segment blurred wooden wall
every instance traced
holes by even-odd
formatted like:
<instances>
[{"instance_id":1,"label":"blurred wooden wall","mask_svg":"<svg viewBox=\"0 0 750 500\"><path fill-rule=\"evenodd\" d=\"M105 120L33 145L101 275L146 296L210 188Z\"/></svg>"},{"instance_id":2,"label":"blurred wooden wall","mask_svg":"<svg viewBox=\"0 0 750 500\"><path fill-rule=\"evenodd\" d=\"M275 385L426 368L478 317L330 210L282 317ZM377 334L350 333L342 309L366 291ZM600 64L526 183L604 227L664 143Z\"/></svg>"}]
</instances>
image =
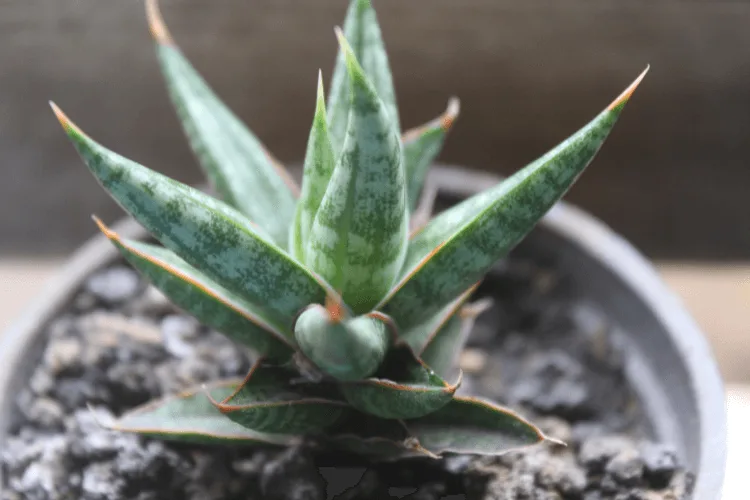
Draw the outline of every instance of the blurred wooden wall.
<instances>
[{"instance_id":1,"label":"blurred wooden wall","mask_svg":"<svg viewBox=\"0 0 750 500\"><path fill-rule=\"evenodd\" d=\"M711 0L598 0L375 0L391 57L404 126L413 126L438 114L453 93L462 98L462 113L441 160L509 174L574 132L610 102L650 62L651 71L596 161L566 198L595 213L653 257L742 259L750 256L750 2ZM123 154L188 183L201 179L163 88L140 0L0 0L0 252L47 253L70 250L95 231L89 216L93 212L110 221L121 214L78 159L47 106L51 98L93 137ZM163 13L178 43L213 86L280 158L291 163L302 158L313 109L316 73L321 66L328 82L336 48L332 27L342 21L346 0L162 0Z\"/></svg>"}]
</instances>

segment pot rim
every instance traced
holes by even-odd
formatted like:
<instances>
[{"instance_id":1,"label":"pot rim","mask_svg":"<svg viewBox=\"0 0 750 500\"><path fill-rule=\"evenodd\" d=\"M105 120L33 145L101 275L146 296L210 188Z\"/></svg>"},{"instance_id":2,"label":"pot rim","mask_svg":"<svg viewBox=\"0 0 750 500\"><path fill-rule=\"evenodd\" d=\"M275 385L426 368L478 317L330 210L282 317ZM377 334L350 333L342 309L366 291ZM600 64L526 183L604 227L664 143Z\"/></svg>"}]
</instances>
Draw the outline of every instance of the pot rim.
<instances>
[{"instance_id":1,"label":"pot rim","mask_svg":"<svg viewBox=\"0 0 750 500\"><path fill-rule=\"evenodd\" d=\"M627 241L598 219L562 200L548 212L540 223L546 228L571 241L585 253L608 269L630 288L654 314L680 354L690 378L689 382L695 395L700 426L700 455L693 495L696 499L719 498L724 479L726 456L726 414L723 383L712 351L705 336L677 297L664 283L651 263ZM110 261L117 255L116 249L103 234L97 234L75 251L48 282L36 298L0 337L0 396L16 379L15 374L22 371L25 357L33 348L37 335L49 320L70 301L70 291L81 285L90 274ZM468 196L500 182L501 176L455 166L437 165L431 168L427 182L462 196ZM142 238L147 232L134 220L127 216L112 226L113 230L127 238ZM6 424L4 416L0 415L0 436Z\"/></svg>"}]
</instances>

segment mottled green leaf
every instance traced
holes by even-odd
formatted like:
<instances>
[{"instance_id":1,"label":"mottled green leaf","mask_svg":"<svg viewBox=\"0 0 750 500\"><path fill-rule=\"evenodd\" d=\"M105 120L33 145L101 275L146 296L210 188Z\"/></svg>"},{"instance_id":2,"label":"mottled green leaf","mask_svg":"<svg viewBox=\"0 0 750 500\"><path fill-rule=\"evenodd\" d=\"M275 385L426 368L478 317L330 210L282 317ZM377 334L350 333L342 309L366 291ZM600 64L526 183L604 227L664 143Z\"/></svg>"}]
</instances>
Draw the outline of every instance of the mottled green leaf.
<instances>
[{"instance_id":1,"label":"mottled green leaf","mask_svg":"<svg viewBox=\"0 0 750 500\"><path fill-rule=\"evenodd\" d=\"M147 4L151 29L157 44L157 51L169 93L189 142L201 165L218 192L226 202L239 209L271 235L276 243L285 247L296 204L297 187L291 177L267 151L256 137L245 125L218 97L176 46L168 32L159 13L156 0L149 0Z\"/></svg>"},{"instance_id":2,"label":"mottled green leaf","mask_svg":"<svg viewBox=\"0 0 750 500\"><path fill-rule=\"evenodd\" d=\"M408 346L404 343L396 346L389 352L380 368L373 378L341 384L341 390L348 402L355 408L365 413L387 419L398 419L417 418L435 411L449 402L460 384L460 379L455 385L450 385L421 363Z\"/></svg>"},{"instance_id":3,"label":"mottled green leaf","mask_svg":"<svg viewBox=\"0 0 750 500\"><path fill-rule=\"evenodd\" d=\"M122 238L95 218L100 229L115 245L130 264L146 277L154 286L160 290L176 305L187 311L202 323L223 333L237 342L253 349L256 353L273 358L290 358L295 344L291 331L277 324L260 309L225 289L165 248Z\"/></svg>"},{"instance_id":4,"label":"mottled green leaf","mask_svg":"<svg viewBox=\"0 0 750 500\"><path fill-rule=\"evenodd\" d=\"M339 380L358 380L373 374L383 360L390 344L393 335L389 319L374 312L364 316L350 317L341 303L329 299L326 306L312 305L299 316L294 327L295 337L301 351L321 370Z\"/></svg>"},{"instance_id":5,"label":"mottled green leaf","mask_svg":"<svg viewBox=\"0 0 750 500\"><path fill-rule=\"evenodd\" d=\"M433 333L421 354L422 361L443 378L451 377L458 368L458 360L474 325L477 316L487 309L491 303L489 298L469 305L464 306L450 317Z\"/></svg>"},{"instance_id":6,"label":"mottled green leaf","mask_svg":"<svg viewBox=\"0 0 750 500\"><path fill-rule=\"evenodd\" d=\"M417 128L408 131L402 136L404 166L407 182L407 191L410 211L414 211L418 205L422 189L430 166L437 157L442 149L446 137L460 111L460 101L456 98L451 98L445 112L439 117Z\"/></svg>"},{"instance_id":7,"label":"mottled green leaf","mask_svg":"<svg viewBox=\"0 0 750 500\"><path fill-rule=\"evenodd\" d=\"M87 136L53 105L60 122L91 172L116 201L163 244L192 266L196 268L225 288L254 304L261 305L281 323L289 326L294 316L310 303L321 303L330 292L323 282L273 243L253 229L253 224L241 213L218 200L125 158L107 149Z\"/></svg>"},{"instance_id":8,"label":"mottled green leaf","mask_svg":"<svg viewBox=\"0 0 750 500\"><path fill-rule=\"evenodd\" d=\"M402 164L400 138L389 121L383 104L342 35L338 32L347 61L352 92L353 104L346 141L314 221L305 253L307 264L329 282L333 288L341 293L346 303L358 314L367 312L386 295L402 266L408 237L408 221L404 173Z\"/></svg>"},{"instance_id":9,"label":"mottled green leaf","mask_svg":"<svg viewBox=\"0 0 750 500\"><path fill-rule=\"evenodd\" d=\"M234 392L241 380L230 380L214 383L209 387L192 389L180 394L160 399L125 413L118 419L111 423L101 422L107 427L113 430L131 432L169 440L211 444L290 445L299 439L292 436L277 434L266 434L250 430L228 419L215 408L206 395L206 390L213 398L222 399Z\"/></svg>"},{"instance_id":10,"label":"mottled green leaf","mask_svg":"<svg viewBox=\"0 0 750 500\"><path fill-rule=\"evenodd\" d=\"M325 436L321 436L323 443L330 447L367 457L372 460L385 461L395 460L410 457L426 457L435 458L434 454L421 447L417 439L410 435L403 423L399 420L378 418L371 415L355 412L340 425L329 430Z\"/></svg>"},{"instance_id":11,"label":"mottled green leaf","mask_svg":"<svg viewBox=\"0 0 750 500\"><path fill-rule=\"evenodd\" d=\"M402 277L389 295L377 308L394 318L401 329L407 329L433 315L469 286L481 278L494 264L527 235L552 206L563 196L594 157L616 122L626 102L643 76L642 74L622 95L588 124L543 156L498 185L466 201L438 216L412 238Z\"/></svg>"},{"instance_id":12,"label":"mottled green leaf","mask_svg":"<svg viewBox=\"0 0 750 500\"><path fill-rule=\"evenodd\" d=\"M400 334L400 339L407 343L417 355L421 355L425 348L436 335L438 331L446 325L456 314L478 287L479 283L476 283L432 317L426 321L411 328L405 331Z\"/></svg>"},{"instance_id":13,"label":"mottled green leaf","mask_svg":"<svg viewBox=\"0 0 750 500\"><path fill-rule=\"evenodd\" d=\"M395 130L400 134L399 116L392 76L376 13L370 0L351 0L343 26L344 35L351 45L355 56L372 82L378 94L383 101ZM350 110L350 89L348 81L347 58L344 50L339 50L332 79L328 105L330 120L331 139L336 153L340 152L345 140Z\"/></svg>"},{"instance_id":14,"label":"mottled green leaf","mask_svg":"<svg viewBox=\"0 0 750 500\"><path fill-rule=\"evenodd\" d=\"M319 433L345 416L350 410L347 404L338 398L335 388L329 384L309 382L304 379L295 380L296 374L284 368L265 364L262 358L253 367L245 380L235 391L220 402L216 400L212 401L218 410L231 420L245 427L260 432L287 434L298 434Z\"/></svg>"},{"instance_id":15,"label":"mottled green leaf","mask_svg":"<svg viewBox=\"0 0 750 500\"><path fill-rule=\"evenodd\" d=\"M292 247L298 260L304 261L304 251L314 219L325 193L335 166L335 158L328 133L328 127L326 115L325 100L322 77L319 73L316 110L308 142L303 171L302 193L297 208Z\"/></svg>"},{"instance_id":16,"label":"mottled green leaf","mask_svg":"<svg viewBox=\"0 0 750 500\"><path fill-rule=\"evenodd\" d=\"M437 411L419 419L406 421L406 427L425 449L438 455L448 452L482 455L498 455L547 440L540 430L517 414L509 410L488 402L476 398L462 397L455 397L447 404Z\"/></svg>"}]
</instances>

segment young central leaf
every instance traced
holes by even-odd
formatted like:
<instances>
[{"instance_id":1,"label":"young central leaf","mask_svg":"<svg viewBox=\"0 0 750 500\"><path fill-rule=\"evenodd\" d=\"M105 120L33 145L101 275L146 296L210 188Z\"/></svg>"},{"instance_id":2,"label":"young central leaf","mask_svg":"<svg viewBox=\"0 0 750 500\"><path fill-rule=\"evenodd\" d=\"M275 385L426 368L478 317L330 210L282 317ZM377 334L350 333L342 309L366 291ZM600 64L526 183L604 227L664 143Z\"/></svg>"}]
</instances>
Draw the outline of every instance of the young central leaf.
<instances>
[{"instance_id":1,"label":"young central leaf","mask_svg":"<svg viewBox=\"0 0 750 500\"><path fill-rule=\"evenodd\" d=\"M346 57L351 93L351 111L344 145L312 226L305 254L307 264L326 279L334 288L340 291L346 303L357 313L367 312L388 292L404 260L408 227L405 183L400 138L391 116L339 30L339 40Z\"/></svg>"}]
</instances>

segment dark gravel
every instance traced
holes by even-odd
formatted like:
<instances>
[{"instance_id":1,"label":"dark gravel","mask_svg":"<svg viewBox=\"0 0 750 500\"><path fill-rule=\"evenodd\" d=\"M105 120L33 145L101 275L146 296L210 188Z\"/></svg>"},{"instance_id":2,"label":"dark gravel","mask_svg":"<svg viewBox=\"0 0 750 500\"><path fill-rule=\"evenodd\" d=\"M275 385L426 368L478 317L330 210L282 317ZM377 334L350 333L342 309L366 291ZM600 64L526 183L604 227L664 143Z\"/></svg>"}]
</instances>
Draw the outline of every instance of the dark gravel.
<instances>
[{"instance_id":1,"label":"dark gravel","mask_svg":"<svg viewBox=\"0 0 750 500\"><path fill-rule=\"evenodd\" d=\"M645 420L622 372L624 351L604 317L587 305L566 299L563 279L528 262L509 260L479 293L494 295L496 304L480 318L461 364L466 374L462 392L488 396L533 418L547 434L570 443L568 447L544 445L494 458L455 456L436 461L411 460L394 464L355 464L350 457L314 456L309 448L273 449L240 449L179 445L101 429L96 419L111 417L158 396L178 391L202 382L246 373L252 361L252 355L176 310L158 291L144 284L133 271L119 263L90 277L74 299L67 313L53 321L46 330L47 342L25 385L18 394L15 422L0 451L0 466L3 476L1 500L149 500L153 499L228 500L424 499L561 500L688 500L693 477L681 468L677 455L668 445L651 442Z\"/></svg>"}]
</instances>

